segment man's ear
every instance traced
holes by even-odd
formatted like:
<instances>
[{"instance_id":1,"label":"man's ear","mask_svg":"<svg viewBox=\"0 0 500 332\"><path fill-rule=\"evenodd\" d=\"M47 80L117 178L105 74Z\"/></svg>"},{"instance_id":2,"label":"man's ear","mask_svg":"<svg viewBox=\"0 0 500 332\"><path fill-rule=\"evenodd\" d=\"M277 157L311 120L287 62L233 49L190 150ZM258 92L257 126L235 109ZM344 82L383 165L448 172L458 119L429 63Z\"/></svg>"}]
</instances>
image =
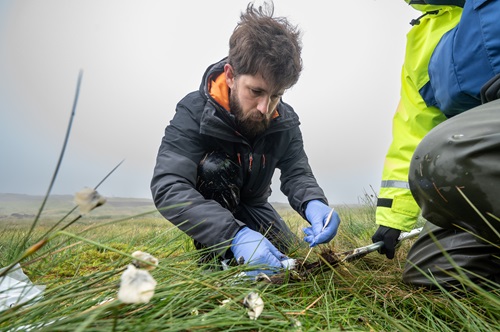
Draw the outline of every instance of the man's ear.
<instances>
[{"instance_id":1,"label":"man's ear","mask_svg":"<svg viewBox=\"0 0 500 332\"><path fill-rule=\"evenodd\" d=\"M226 82L229 88L232 89L234 85L234 72L232 66L229 64L225 64L224 67L224 71L226 79Z\"/></svg>"}]
</instances>

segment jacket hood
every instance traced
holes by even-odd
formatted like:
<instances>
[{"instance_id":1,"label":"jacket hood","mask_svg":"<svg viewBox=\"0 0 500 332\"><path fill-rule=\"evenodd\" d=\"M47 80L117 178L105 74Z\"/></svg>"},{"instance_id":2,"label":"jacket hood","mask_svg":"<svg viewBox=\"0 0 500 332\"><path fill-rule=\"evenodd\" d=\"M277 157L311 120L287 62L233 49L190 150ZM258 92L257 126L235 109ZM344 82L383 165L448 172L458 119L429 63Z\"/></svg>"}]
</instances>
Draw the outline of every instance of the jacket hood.
<instances>
[{"instance_id":1,"label":"jacket hood","mask_svg":"<svg viewBox=\"0 0 500 332\"><path fill-rule=\"evenodd\" d=\"M227 62L227 57L218 62L213 64L208 67L203 76L201 84L199 90L202 95L206 98L214 101L228 111L229 111L229 89L225 81L224 66Z\"/></svg>"},{"instance_id":2,"label":"jacket hood","mask_svg":"<svg viewBox=\"0 0 500 332\"><path fill-rule=\"evenodd\" d=\"M463 7L465 3L465 0L406 0L404 1L411 5L415 4L419 4L424 5L424 4L435 5L453 5Z\"/></svg>"},{"instance_id":3,"label":"jacket hood","mask_svg":"<svg viewBox=\"0 0 500 332\"><path fill-rule=\"evenodd\" d=\"M405 0L406 4L407 3L415 9L422 12L426 12L431 11L438 10L446 6L456 6L463 7L465 3L465 0L409 0Z\"/></svg>"}]
</instances>

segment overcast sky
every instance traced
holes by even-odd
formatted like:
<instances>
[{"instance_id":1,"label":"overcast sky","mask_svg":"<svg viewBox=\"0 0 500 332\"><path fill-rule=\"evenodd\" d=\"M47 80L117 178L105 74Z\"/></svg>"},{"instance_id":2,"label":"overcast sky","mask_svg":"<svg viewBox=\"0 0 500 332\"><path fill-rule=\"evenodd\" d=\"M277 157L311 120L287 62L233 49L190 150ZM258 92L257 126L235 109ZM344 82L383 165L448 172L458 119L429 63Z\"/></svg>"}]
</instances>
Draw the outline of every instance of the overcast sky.
<instances>
[{"instance_id":1,"label":"overcast sky","mask_svg":"<svg viewBox=\"0 0 500 332\"><path fill-rule=\"evenodd\" d=\"M47 190L62 147L70 115L79 71L83 69L83 78L72 131L53 194L73 194L85 186L94 187L121 159L126 161L99 188L100 194L117 197L151 197L149 186L157 152L165 127L173 115L177 102L189 92L197 90L206 67L228 55L228 39L248 1L238 0L129 1L79 0L0 0L0 192L44 195ZM356 203L364 192L378 191L384 158L391 139L391 120L399 99L400 73L409 21L420 14L401 0L311 1L275 0L275 14L287 17L303 31L303 72L298 83L284 95L284 100L292 105L300 116L306 150L318 181L332 204ZM273 185L272 201L287 202L280 192L278 170Z\"/></svg>"}]
</instances>

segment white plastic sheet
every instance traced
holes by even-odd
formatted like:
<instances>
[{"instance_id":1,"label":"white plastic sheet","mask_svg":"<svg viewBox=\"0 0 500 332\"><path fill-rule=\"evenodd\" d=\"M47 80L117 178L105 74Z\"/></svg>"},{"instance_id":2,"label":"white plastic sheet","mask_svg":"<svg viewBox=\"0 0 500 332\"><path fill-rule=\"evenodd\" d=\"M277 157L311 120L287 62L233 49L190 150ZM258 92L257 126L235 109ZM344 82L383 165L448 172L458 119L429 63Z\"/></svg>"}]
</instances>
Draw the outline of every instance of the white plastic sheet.
<instances>
[{"instance_id":1,"label":"white plastic sheet","mask_svg":"<svg viewBox=\"0 0 500 332\"><path fill-rule=\"evenodd\" d=\"M45 290L45 286L34 285L24 273L20 265L16 264L5 276L0 277L0 311L3 311L15 305L23 303L40 295ZM2 272L5 269L1 269Z\"/></svg>"}]
</instances>

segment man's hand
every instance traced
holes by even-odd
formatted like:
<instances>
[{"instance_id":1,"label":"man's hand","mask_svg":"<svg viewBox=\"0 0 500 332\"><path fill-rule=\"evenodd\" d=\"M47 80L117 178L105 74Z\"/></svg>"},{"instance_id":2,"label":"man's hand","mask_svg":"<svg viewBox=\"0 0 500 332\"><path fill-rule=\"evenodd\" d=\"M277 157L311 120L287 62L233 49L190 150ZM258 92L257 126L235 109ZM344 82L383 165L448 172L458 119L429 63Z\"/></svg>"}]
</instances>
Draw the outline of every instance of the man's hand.
<instances>
[{"instance_id":1,"label":"man's hand","mask_svg":"<svg viewBox=\"0 0 500 332\"><path fill-rule=\"evenodd\" d=\"M267 265L273 268L281 268L282 266L281 261L287 259L288 257L280 252L268 239L258 232L254 231L247 227L244 227L237 233L232 242L231 249L236 259L242 257L244 258L244 262L250 265ZM260 271L258 272L273 273L273 271L269 271Z\"/></svg>"},{"instance_id":2,"label":"man's hand","mask_svg":"<svg viewBox=\"0 0 500 332\"><path fill-rule=\"evenodd\" d=\"M377 230L372 237L373 244L380 241L384 241L384 245L377 251L381 254L385 254L388 259L393 259L395 254L395 247L398 242L398 238L401 232L401 230L396 229L380 225Z\"/></svg>"},{"instance_id":3,"label":"man's hand","mask_svg":"<svg viewBox=\"0 0 500 332\"><path fill-rule=\"evenodd\" d=\"M318 200L313 200L308 202L305 211L305 215L307 219L311 224L311 227L304 228L303 230L306 235L304 241L308 242L310 247L316 246L317 244L326 243L332 240L336 234L340 223L340 219L337 213L334 210L328 225L324 227L332 208Z\"/></svg>"}]
</instances>

